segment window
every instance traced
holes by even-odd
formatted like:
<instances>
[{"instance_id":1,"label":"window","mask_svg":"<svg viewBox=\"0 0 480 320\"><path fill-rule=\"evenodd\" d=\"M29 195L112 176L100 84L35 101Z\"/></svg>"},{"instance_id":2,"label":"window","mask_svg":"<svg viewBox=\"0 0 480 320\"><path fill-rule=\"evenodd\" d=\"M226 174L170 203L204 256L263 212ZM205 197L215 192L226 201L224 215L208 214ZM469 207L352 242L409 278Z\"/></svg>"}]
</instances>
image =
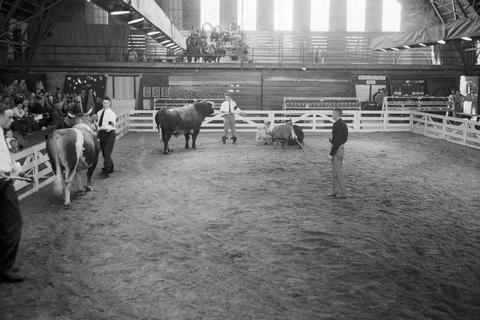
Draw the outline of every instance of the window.
<instances>
[{"instance_id":1,"label":"window","mask_svg":"<svg viewBox=\"0 0 480 320\"><path fill-rule=\"evenodd\" d=\"M108 24L108 12L99 7L92 3L87 3L86 6L86 23L89 24Z\"/></svg>"},{"instance_id":2,"label":"window","mask_svg":"<svg viewBox=\"0 0 480 320\"><path fill-rule=\"evenodd\" d=\"M201 0L201 15L200 13L201 26L206 23L210 23L212 26L216 26L220 24L220 0Z\"/></svg>"},{"instance_id":3,"label":"window","mask_svg":"<svg viewBox=\"0 0 480 320\"><path fill-rule=\"evenodd\" d=\"M365 30L366 5L366 0L347 0L347 31L358 32L364 32Z\"/></svg>"},{"instance_id":4,"label":"window","mask_svg":"<svg viewBox=\"0 0 480 320\"><path fill-rule=\"evenodd\" d=\"M293 0L275 0L274 5L274 30L279 31L291 31L293 27Z\"/></svg>"},{"instance_id":5,"label":"window","mask_svg":"<svg viewBox=\"0 0 480 320\"><path fill-rule=\"evenodd\" d=\"M383 0L383 8L382 27L382 31L387 32L396 32L400 31L401 21L401 15L402 7L398 0Z\"/></svg>"},{"instance_id":6,"label":"window","mask_svg":"<svg viewBox=\"0 0 480 320\"><path fill-rule=\"evenodd\" d=\"M257 14L256 16L257 0L238 0L238 17L237 19L240 26L241 30L245 30L256 31L256 22Z\"/></svg>"},{"instance_id":7,"label":"window","mask_svg":"<svg viewBox=\"0 0 480 320\"><path fill-rule=\"evenodd\" d=\"M330 4L330 0L311 0L311 20L310 27L311 31L329 31Z\"/></svg>"}]
</instances>

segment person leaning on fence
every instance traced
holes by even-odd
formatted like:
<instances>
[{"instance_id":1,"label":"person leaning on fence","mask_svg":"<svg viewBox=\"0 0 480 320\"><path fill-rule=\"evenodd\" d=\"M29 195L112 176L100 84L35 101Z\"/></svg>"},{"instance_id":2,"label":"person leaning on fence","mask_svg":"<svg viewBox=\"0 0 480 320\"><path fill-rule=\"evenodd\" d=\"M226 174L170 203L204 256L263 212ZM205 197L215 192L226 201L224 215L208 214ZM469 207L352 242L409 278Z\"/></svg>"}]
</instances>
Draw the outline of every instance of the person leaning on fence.
<instances>
[{"instance_id":1,"label":"person leaning on fence","mask_svg":"<svg viewBox=\"0 0 480 320\"><path fill-rule=\"evenodd\" d=\"M25 279L14 266L20 241L23 222L22 220L19 201L14 187L12 178L16 176L26 177L19 163L13 161L6 142L3 131L9 128L13 120L13 111L0 103L0 282L20 282Z\"/></svg>"},{"instance_id":2,"label":"person leaning on fence","mask_svg":"<svg viewBox=\"0 0 480 320\"><path fill-rule=\"evenodd\" d=\"M241 109L237 105L235 101L234 101L229 93L225 93L225 101L221 105L220 110L219 110L222 115L224 119L224 134L222 137L222 143L225 144L228 138L228 132L230 128L231 134L231 139L233 144L237 143L236 131L235 126L235 114L241 114Z\"/></svg>"}]
</instances>

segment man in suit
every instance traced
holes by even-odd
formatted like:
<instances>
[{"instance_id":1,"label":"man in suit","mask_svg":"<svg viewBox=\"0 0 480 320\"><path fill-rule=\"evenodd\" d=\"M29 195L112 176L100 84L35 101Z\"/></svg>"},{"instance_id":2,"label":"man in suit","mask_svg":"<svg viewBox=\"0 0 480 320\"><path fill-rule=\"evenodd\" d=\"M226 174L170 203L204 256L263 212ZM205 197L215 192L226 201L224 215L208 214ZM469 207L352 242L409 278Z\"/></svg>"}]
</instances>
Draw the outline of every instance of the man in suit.
<instances>
[{"instance_id":1,"label":"man in suit","mask_svg":"<svg viewBox=\"0 0 480 320\"><path fill-rule=\"evenodd\" d=\"M345 150L344 145L347 141L348 135L348 127L341 118L342 114L342 110L338 108L333 111L332 117L335 122L332 129L332 135L329 140L331 144L331 150L328 158L332 161L333 185L333 193L329 196L339 199L345 199L346 195L345 180L343 170L343 165Z\"/></svg>"}]
</instances>

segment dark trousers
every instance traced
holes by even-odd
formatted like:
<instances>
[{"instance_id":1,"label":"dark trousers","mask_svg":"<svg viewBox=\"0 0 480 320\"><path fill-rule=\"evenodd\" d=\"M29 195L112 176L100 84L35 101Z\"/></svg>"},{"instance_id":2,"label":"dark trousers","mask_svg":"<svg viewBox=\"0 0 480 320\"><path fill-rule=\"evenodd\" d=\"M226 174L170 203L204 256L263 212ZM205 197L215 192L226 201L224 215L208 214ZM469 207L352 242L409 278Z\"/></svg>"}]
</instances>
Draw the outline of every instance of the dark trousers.
<instances>
[{"instance_id":1,"label":"dark trousers","mask_svg":"<svg viewBox=\"0 0 480 320\"><path fill-rule=\"evenodd\" d=\"M22 224L23 224L20 210L19 201L12 182L8 180L0 180L0 258L0 272L12 268L15 262L21 236Z\"/></svg>"},{"instance_id":2,"label":"dark trousers","mask_svg":"<svg viewBox=\"0 0 480 320\"><path fill-rule=\"evenodd\" d=\"M111 157L116 137L115 131L108 132L104 130L100 130L98 135L99 139L101 152L104 159L104 165L103 163L102 173L107 175L114 172L114 165L113 161Z\"/></svg>"}]
</instances>

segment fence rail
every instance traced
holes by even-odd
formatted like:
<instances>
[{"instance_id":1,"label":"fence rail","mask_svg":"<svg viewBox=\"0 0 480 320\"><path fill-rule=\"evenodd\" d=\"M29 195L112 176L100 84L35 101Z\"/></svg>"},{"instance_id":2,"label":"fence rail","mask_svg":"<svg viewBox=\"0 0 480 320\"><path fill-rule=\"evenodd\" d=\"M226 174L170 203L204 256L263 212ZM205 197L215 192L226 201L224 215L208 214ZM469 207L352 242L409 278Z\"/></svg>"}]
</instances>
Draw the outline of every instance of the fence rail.
<instances>
[{"instance_id":1,"label":"fence rail","mask_svg":"<svg viewBox=\"0 0 480 320\"><path fill-rule=\"evenodd\" d=\"M245 114L236 116L236 130L242 132L255 132L258 126L262 125L265 119L269 119L273 125L283 123L288 119L292 119L293 123L301 127L306 132L330 132L333 124L332 111L322 111L318 110L302 111L285 110L277 111L254 111L244 111ZM378 111L369 111L343 110L343 119L353 132L392 131L408 131L410 120L408 110L394 110L386 112ZM147 110L136 110L130 112L129 125L129 131L150 132L157 131L154 116L157 111ZM217 113L210 117L206 117L202 125L202 131L213 132L223 132L223 119L221 114Z\"/></svg>"},{"instance_id":2,"label":"fence rail","mask_svg":"<svg viewBox=\"0 0 480 320\"><path fill-rule=\"evenodd\" d=\"M352 132L375 132L408 131L425 136L442 139L469 147L480 149L480 122L407 110L385 111L362 111L346 110L342 117ZM331 111L245 111L244 115L238 116L236 120L238 131L249 132L256 131L258 126L262 124L264 119L268 119L274 124L282 123L291 118L293 123L303 128L305 132L331 132L333 122ZM26 172L34 177L34 183L15 181L15 187L21 199L37 191L55 180L45 147L44 142L13 155L14 160L19 161ZM142 110L135 110L117 117L117 138L121 137L129 131L146 132L156 132L157 130L154 118L156 111ZM202 126L202 132L223 132L223 120L220 114L215 114L214 116L206 118Z\"/></svg>"},{"instance_id":3,"label":"fence rail","mask_svg":"<svg viewBox=\"0 0 480 320\"><path fill-rule=\"evenodd\" d=\"M414 133L434 138L443 139L455 143L474 148L480 149L480 123L476 121L432 114L412 111L410 115L410 131Z\"/></svg>"}]
</instances>

